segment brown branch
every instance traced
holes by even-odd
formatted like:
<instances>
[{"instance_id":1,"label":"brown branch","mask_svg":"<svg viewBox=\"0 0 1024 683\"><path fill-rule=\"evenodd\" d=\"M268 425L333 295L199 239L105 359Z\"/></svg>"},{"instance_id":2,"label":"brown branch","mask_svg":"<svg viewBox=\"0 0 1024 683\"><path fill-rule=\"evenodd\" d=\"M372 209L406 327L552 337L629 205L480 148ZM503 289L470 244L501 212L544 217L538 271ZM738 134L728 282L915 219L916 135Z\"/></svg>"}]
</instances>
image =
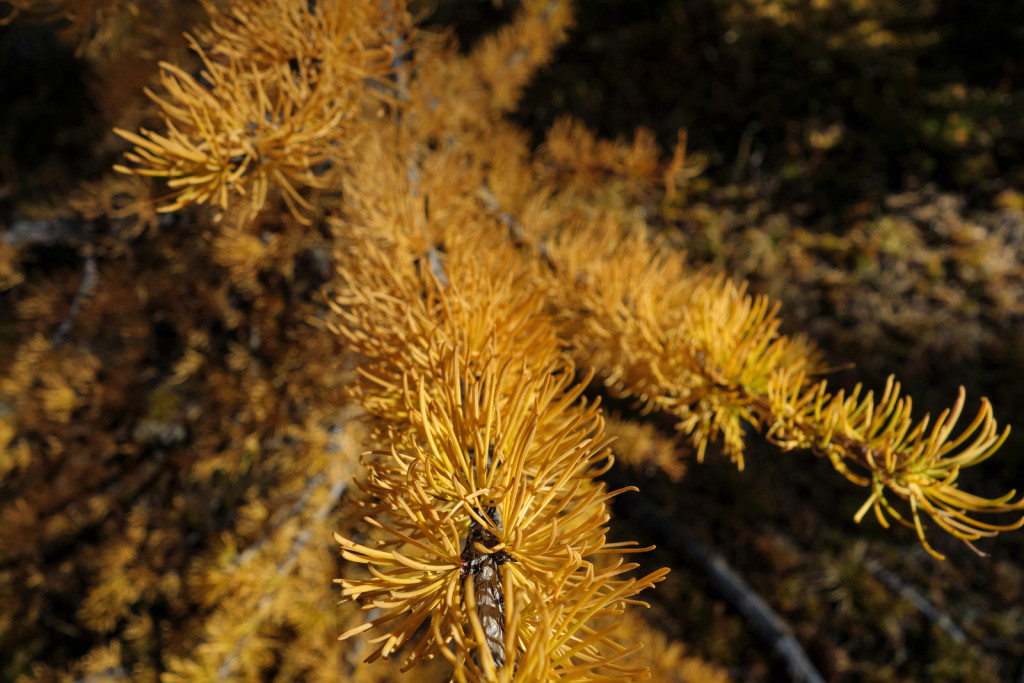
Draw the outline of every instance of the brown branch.
<instances>
[{"instance_id":1,"label":"brown branch","mask_svg":"<svg viewBox=\"0 0 1024 683\"><path fill-rule=\"evenodd\" d=\"M477 546L491 549L499 544L499 539L490 531L474 519L468 527L464 550L461 554L462 576L472 575L477 612L495 668L500 670L506 663L505 643L505 601L500 566L512 558L503 550L492 553L482 553ZM484 516L492 521L498 530L503 530L500 513L496 507L488 507L483 510ZM478 667L482 666L474 649L472 655Z\"/></svg>"}]
</instances>

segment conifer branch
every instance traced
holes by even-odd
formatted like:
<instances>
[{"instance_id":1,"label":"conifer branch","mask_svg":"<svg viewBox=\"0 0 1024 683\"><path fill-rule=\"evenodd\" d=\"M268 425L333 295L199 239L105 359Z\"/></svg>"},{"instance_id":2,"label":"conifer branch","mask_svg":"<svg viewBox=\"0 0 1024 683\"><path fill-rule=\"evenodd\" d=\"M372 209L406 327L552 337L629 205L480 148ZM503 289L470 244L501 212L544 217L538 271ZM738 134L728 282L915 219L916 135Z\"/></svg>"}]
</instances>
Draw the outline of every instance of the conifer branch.
<instances>
[{"instance_id":1,"label":"conifer branch","mask_svg":"<svg viewBox=\"0 0 1024 683\"><path fill-rule=\"evenodd\" d=\"M330 166L341 162L360 134L360 107L394 100L386 86L392 58L385 21L390 13L369 3L351 7L332 2L313 13L283 0L263 0L223 11L206 2L212 26L188 40L204 67L197 77L172 64L161 62L160 82L165 95L146 90L163 117L165 132L143 129L138 133L115 128L116 132L135 146L125 155L130 164L114 166L119 172L166 179L170 191L160 211L175 211L194 204L213 205L225 211L230 203L241 208L238 222L245 223L264 206L273 187L295 217L307 225L316 209L300 190L304 188L325 189L337 182L337 177L324 171Z\"/></svg>"},{"instance_id":2,"label":"conifer branch","mask_svg":"<svg viewBox=\"0 0 1024 683\"><path fill-rule=\"evenodd\" d=\"M870 508L883 526L888 526L886 515L915 529L924 547L934 556L944 558L927 543L920 514L925 513L941 528L981 554L970 542L1024 526L1024 517L1003 525L980 521L969 513L1012 513L1024 510L1024 499L1014 502L1015 490L990 500L960 490L956 480L961 470L985 462L1008 437L1009 427L999 431L986 398L973 421L956 436L952 436L966 398L962 386L953 407L943 411L929 430L929 415L915 423L912 418L910 397L901 397L899 384L891 376L877 404L872 391L861 397L859 384L848 397L841 391L833 397L825 391L824 382L812 386L788 405L801 407L783 414L785 403L772 404L773 416L786 415L771 426L768 437L786 448L810 448L829 457L836 469L854 483L871 487L872 493L855 517L858 522ZM888 490L911 504L911 516L909 520L885 499ZM850 470L848 462L868 471L868 479Z\"/></svg>"},{"instance_id":3,"label":"conifer branch","mask_svg":"<svg viewBox=\"0 0 1024 683\"><path fill-rule=\"evenodd\" d=\"M421 632L406 658L405 668L439 651L454 662L465 661L457 652L481 652L466 663L471 681L547 667L611 672L620 653L601 654L611 643L586 624L600 614L621 609L629 595L661 579L660 571L639 580L617 578L633 566L618 563L600 570L592 558L621 551L606 543L607 501L616 494L591 480L608 465L597 406L576 406L583 384L572 386L574 372L556 353L556 342L536 294L517 286L517 275L477 259L446 264L447 283L440 283L432 269L417 268L416 252L376 251L365 243L338 274L345 285L332 304L339 319L333 328L368 359L357 395L385 429L392 449L371 452L366 462L367 522L382 534L374 544L356 543L339 535L343 558L368 567L371 577L341 579L342 593L381 611L381 615L341 636L347 639L374 627L384 631L368 661L388 656ZM554 641L545 643L531 614L556 596L574 608L549 615ZM513 595L496 585L513 584ZM542 655L550 664L527 661Z\"/></svg>"},{"instance_id":4,"label":"conifer branch","mask_svg":"<svg viewBox=\"0 0 1024 683\"><path fill-rule=\"evenodd\" d=\"M565 322L578 341L579 358L587 367L602 368L608 385L617 395L637 397L650 409L662 409L679 417L678 428L689 434L701 459L707 446L720 439L741 468L745 426L766 430L767 439L787 450L808 449L828 457L836 469L854 484L870 487L871 493L855 520L871 509L884 527L888 516L914 529L928 552L941 558L924 536L923 515L979 553L972 541L1024 526L1024 497L1014 502L1015 490L990 500L960 490L957 480L960 470L986 461L1008 437L1008 429L999 430L987 399L968 426L957 435L952 434L965 402L963 389L953 407L943 412L930 429L928 416L914 423L909 397L901 397L899 384L891 378L878 401L872 392L828 393L825 382L810 379L821 367L817 354L804 340L779 334L778 307L719 276L687 273L679 261L669 259L663 248L636 234L621 238L584 233L560 244L556 259L560 299L572 293L561 309L576 315ZM1018 513L1014 522L994 524L975 518L980 513ZM885 498L888 492L910 503L910 514L901 513ZM866 469L867 477L855 473L851 466Z\"/></svg>"}]
</instances>

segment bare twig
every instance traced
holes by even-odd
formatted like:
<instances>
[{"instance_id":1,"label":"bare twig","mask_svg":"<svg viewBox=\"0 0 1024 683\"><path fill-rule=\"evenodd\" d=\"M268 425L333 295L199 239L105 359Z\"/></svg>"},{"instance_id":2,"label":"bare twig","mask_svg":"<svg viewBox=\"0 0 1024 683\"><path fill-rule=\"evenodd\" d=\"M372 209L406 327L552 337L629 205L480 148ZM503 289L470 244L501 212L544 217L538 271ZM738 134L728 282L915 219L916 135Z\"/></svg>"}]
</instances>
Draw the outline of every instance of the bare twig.
<instances>
[{"instance_id":1,"label":"bare twig","mask_svg":"<svg viewBox=\"0 0 1024 683\"><path fill-rule=\"evenodd\" d=\"M947 615L941 612L915 588L906 584L895 574L882 565L878 560L871 558L864 561L864 568L881 583L889 589L911 604L926 617L951 637L957 644L966 644L969 639L966 633Z\"/></svg>"},{"instance_id":2,"label":"bare twig","mask_svg":"<svg viewBox=\"0 0 1024 683\"><path fill-rule=\"evenodd\" d=\"M323 521L335 507L347 488L353 474L351 468L344 466L333 483L325 501L314 513L303 529L293 540L287 556L278 564L277 571L278 576L287 576L293 570L301 551L313 538L315 526ZM218 670L218 679L232 679L234 665L249 639L247 635L240 638L232 652L227 655ZM290 518L300 515L307 505L313 493L324 481L323 475L315 475L309 479L302 495L292 508ZM252 547L243 553L235 563L236 569L254 558L258 548L262 546L272 534L272 529ZM269 607L275 597L275 592L266 592L253 611L253 615L262 615ZM328 448L331 452L344 431L343 426L335 436Z\"/></svg>"},{"instance_id":3,"label":"bare twig","mask_svg":"<svg viewBox=\"0 0 1024 683\"><path fill-rule=\"evenodd\" d=\"M507 226L509 241L516 247L532 246L547 267L553 271L557 269L546 245L542 242L531 245L528 241L524 226L508 212L503 209L489 187L485 185L480 189L479 197L487 208L498 215L499 220Z\"/></svg>"},{"instance_id":4,"label":"bare twig","mask_svg":"<svg viewBox=\"0 0 1024 683\"><path fill-rule=\"evenodd\" d=\"M87 251L83 275L68 312L59 323L53 335L52 344L54 348L59 348L68 342L70 336L71 328L86 302L89 298L96 284L96 261L94 253L91 247L86 247Z\"/></svg>"},{"instance_id":5,"label":"bare twig","mask_svg":"<svg viewBox=\"0 0 1024 683\"><path fill-rule=\"evenodd\" d=\"M102 671L92 674L80 679L75 680L74 683L101 683L108 682L112 680L122 680L127 681L131 680L130 674L127 668L123 667L110 667Z\"/></svg>"},{"instance_id":6,"label":"bare twig","mask_svg":"<svg viewBox=\"0 0 1024 683\"><path fill-rule=\"evenodd\" d=\"M2 239L12 246L17 247L24 245L58 245L63 246L78 245L88 241L93 231L92 221L78 222L64 218L57 218L45 220L37 220L18 218L13 220L8 228L3 232Z\"/></svg>"},{"instance_id":7,"label":"bare twig","mask_svg":"<svg viewBox=\"0 0 1024 683\"><path fill-rule=\"evenodd\" d=\"M768 646L784 664L793 683L826 683L824 679L811 661L794 635L791 628L722 557L703 546L673 522L648 500L641 496L633 496L627 506L622 504L620 513L644 529L688 564L707 578L711 585L731 607L741 614L757 637ZM610 473L604 477L612 488L619 488L624 485L617 476Z\"/></svg>"}]
</instances>

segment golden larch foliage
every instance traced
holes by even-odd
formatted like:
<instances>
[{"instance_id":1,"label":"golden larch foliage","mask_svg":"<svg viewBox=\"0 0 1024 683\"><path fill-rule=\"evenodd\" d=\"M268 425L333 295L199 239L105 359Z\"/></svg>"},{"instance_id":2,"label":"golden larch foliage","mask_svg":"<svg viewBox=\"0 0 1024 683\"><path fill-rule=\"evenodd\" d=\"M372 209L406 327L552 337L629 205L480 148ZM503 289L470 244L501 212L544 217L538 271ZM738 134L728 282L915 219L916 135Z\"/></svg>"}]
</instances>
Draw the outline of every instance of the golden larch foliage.
<instances>
[{"instance_id":1,"label":"golden larch foliage","mask_svg":"<svg viewBox=\"0 0 1024 683\"><path fill-rule=\"evenodd\" d=\"M1015 491L988 500L960 489L958 473L991 457L1006 438L986 400L964 429L955 427L967 402L963 394L934 421L915 416L894 378L881 393L828 390L823 359L809 340L781 333L779 305L717 272L698 270L645 220L646 208L665 203L700 170L701 160L687 156L685 131L669 155L642 129L629 141L603 141L577 120L559 119L538 148L507 116L572 27L572 4L557 0L524 0L509 24L462 55L451 39L415 28L403 1L202 1L207 18L187 33L193 61L174 62L174 40L152 49L153 79L117 133L129 146L114 175L83 183L41 218L83 266L42 274L28 265L34 237L0 241L0 288L11 292L16 340L0 386L0 641L17 654L0 672L39 681L79 677L150 680L395 680L397 670L467 682L725 680L723 672L686 654L635 615L639 594L664 580L668 569L644 570L625 556L651 549L609 540L610 502L634 487L610 491L600 478L614 463L597 390L638 406L617 428L638 462L681 477L680 452L655 441L647 416L669 417L700 460L718 446L742 468L747 440L755 430L784 450L812 450L869 495L859 513L912 526L930 553L926 522L968 543L1024 524ZM14 10L64 17L88 50L89 40L130 41L126 28L88 37L91 22L103 25L114 5L84 2L14 3ZM50 663L31 630L48 618L69 638ZM136 3L124 3L119 18L149 17ZM88 57L100 65L116 56L98 49ZM1007 513L1011 521L983 522L985 513Z\"/></svg>"}]
</instances>

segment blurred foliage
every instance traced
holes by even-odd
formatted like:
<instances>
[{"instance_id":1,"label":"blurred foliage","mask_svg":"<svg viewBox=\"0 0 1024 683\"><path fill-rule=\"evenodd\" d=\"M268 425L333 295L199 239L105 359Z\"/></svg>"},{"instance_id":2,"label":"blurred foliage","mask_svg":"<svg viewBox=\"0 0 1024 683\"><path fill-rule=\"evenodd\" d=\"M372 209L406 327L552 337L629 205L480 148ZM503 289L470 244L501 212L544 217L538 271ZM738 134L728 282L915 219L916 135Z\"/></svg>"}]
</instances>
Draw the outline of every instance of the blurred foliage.
<instances>
[{"instance_id":1,"label":"blurred foliage","mask_svg":"<svg viewBox=\"0 0 1024 683\"><path fill-rule=\"evenodd\" d=\"M523 118L540 129L568 110L604 135L628 135L637 124L654 130L663 143L671 142L678 127L688 128L692 148L709 156L708 180L717 184L770 178L773 202L778 207L802 203L809 217L838 216L851 203L930 183L985 196L1021 182L1024 135L1021 118L1024 7L1013 3L977 3L961 0L906 3L893 0L660 0L644 3L597 0L579 14L576 33L549 72L529 90Z\"/></svg>"}]
</instances>

